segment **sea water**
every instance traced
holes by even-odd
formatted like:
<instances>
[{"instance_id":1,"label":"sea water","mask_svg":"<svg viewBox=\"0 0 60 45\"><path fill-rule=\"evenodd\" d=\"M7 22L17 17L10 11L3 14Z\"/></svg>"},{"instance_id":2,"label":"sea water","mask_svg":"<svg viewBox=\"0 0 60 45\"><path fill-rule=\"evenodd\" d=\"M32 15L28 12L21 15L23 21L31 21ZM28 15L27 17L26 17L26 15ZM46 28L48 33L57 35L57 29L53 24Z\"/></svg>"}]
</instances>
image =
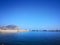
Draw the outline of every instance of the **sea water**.
<instances>
[{"instance_id":1,"label":"sea water","mask_svg":"<svg viewBox=\"0 0 60 45\"><path fill-rule=\"evenodd\" d=\"M19 32L17 33L0 33L0 45L60 45L60 32Z\"/></svg>"}]
</instances>

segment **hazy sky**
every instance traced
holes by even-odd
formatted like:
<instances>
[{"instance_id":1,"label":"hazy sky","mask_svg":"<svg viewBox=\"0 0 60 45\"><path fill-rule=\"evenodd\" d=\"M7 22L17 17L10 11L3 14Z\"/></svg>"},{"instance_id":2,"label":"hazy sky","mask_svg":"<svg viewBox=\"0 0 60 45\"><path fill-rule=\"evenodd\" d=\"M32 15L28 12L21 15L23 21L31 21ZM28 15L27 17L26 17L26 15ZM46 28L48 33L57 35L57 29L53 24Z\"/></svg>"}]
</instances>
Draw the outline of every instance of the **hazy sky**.
<instances>
[{"instance_id":1,"label":"hazy sky","mask_svg":"<svg viewBox=\"0 0 60 45\"><path fill-rule=\"evenodd\" d=\"M58 0L0 0L0 25L4 25L13 24L17 25L25 29L59 29L60 27L60 1Z\"/></svg>"}]
</instances>

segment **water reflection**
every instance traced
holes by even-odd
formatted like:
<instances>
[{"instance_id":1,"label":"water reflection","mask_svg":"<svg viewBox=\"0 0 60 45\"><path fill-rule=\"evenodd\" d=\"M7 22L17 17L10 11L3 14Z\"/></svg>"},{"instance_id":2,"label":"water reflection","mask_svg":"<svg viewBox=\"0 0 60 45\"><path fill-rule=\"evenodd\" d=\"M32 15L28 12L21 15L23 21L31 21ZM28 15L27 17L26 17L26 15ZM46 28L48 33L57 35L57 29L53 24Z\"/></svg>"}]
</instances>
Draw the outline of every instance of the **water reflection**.
<instances>
[{"instance_id":1,"label":"water reflection","mask_svg":"<svg viewBox=\"0 0 60 45\"><path fill-rule=\"evenodd\" d=\"M56 45L60 44L60 35L59 37L60 33L60 32L25 32L23 33L10 33L12 34L8 33L4 34L0 34L0 44L7 45L28 45L26 44L31 45Z\"/></svg>"}]
</instances>

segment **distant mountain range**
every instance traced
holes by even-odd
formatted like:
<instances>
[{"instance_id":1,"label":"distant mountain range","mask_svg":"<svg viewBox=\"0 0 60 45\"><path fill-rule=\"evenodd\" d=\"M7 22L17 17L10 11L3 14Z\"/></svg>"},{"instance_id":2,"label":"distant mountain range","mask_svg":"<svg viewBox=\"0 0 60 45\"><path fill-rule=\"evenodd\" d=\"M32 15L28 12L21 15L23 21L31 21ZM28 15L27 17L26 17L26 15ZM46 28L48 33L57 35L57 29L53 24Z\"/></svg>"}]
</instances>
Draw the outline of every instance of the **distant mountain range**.
<instances>
[{"instance_id":1,"label":"distant mountain range","mask_svg":"<svg viewBox=\"0 0 60 45\"><path fill-rule=\"evenodd\" d=\"M3 30L19 30L19 27L15 25L7 25L5 26L0 26L0 29Z\"/></svg>"}]
</instances>

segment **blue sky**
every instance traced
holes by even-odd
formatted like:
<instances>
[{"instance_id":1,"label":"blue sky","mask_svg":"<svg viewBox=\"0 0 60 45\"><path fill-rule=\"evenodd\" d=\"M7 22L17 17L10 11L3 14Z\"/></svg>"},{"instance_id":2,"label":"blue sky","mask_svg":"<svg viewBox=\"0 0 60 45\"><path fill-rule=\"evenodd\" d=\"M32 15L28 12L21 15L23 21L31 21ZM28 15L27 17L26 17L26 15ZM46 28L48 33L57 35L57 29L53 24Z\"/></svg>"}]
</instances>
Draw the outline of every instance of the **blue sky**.
<instances>
[{"instance_id":1,"label":"blue sky","mask_svg":"<svg viewBox=\"0 0 60 45\"><path fill-rule=\"evenodd\" d=\"M59 26L60 28L60 1L58 0L0 0L0 25L5 25L14 24L19 26L25 29L60 29Z\"/></svg>"}]
</instances>

